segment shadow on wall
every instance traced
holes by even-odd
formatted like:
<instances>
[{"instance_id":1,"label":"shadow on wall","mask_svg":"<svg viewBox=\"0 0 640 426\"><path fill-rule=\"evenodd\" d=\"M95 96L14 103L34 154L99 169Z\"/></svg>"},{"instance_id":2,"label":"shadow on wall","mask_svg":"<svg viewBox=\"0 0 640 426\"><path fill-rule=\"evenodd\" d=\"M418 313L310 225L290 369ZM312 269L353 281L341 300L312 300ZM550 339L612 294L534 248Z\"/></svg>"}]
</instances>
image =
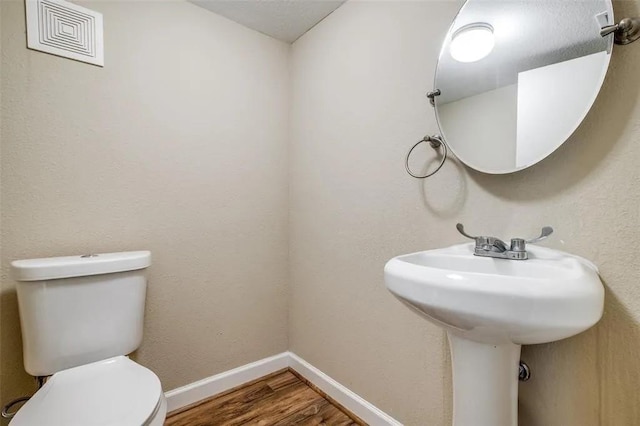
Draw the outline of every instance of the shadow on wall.
<instances>
[{"instance_id":1,"label":"shadow on wall","mask_svg":"<svg viewBox=\"0 0 640 426\"><path fill-rule=\"evenodd\" d=\"M596 329L598 336L598 347L597 351L600 388L600 425L640 425L640 368L638 364L638 360L640 353L640 325L633 318L629 311L612 291L608 290L606 294L605 313L600 324Z\"/></svg>"},{"instance_id":2,"label":"shadow on wall","mask_svg":"<svg viewBox=\"0 0 640 426\"><path fill-rule=\"evenodd\" d=\"M454 155L449 152L446 162L438 173L428 178L420 180L420 193L423 203L429 212L439 218L455 218L462 210L465 204L468 190L466 179L465 167ZM438 157L431 160L420 173L424 174L428 171L432 171L439 162L442 157ZM441 186L446 185L447 191L442 191Z\"/></svg>"},{"instance_id":3,"label":"shadow on wall","mask_svg":"<svg viewBox=\"0 0 640 426\"><path fill-rule=\"evenodd\" d=\"M614 293L606 286L604 317L597 326L587 332L566 340L548 344L524 346L522 357L532 369L532 380L520 384L519 413L519 425L524 426L561 426L567 424L579 424L587 426L632 426L640 424L640 405L638 400L640 393L640 369L636 366L640 349L640 326Z\"/></svg>"}]
</instances>

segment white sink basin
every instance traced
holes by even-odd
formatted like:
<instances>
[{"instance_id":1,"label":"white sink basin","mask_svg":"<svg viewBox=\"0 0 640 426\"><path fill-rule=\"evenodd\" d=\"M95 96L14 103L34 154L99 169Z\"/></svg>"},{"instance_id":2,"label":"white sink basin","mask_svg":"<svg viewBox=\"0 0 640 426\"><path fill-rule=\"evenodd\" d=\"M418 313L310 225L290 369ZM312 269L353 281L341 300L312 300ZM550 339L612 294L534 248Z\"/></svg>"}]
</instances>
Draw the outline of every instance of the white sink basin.
<instances>
[{"instance_id":1,"label":"white sink basin","mask_svg":"<svg viewBox=\"0 0 640 426\"><path fill-rule=\"evenodd\" d=\"M551 342L575 335L591 327L601 318L603 310L604 291L595 266L584 259L547 248L528 246L529 259L520 261L473 256L473 244L464 244L445 248L399 256L389 261L385 267L385 281L390 292L423 315L449 331L470 339L490 343L512 342L520 345Z\"/></svg>"},{"instance_id":2,"label":"white sink basin","mask_svg":"<svg viewBox=\"0 0 640 426\"><path fill-rule=\"evenodd\" d=\"M470 243L395 257L386 264L384 272L387 287L392 294L419 314L447 331L451 348L454 385L454 426L517 426L517 376L520 352L520 345L552 342L578 334L596 324L603 314L604 290L595 265L584 259L560 251L528 245L529 260L511 260L474 256L474 244Z\"/></svg>"}]
</instances>

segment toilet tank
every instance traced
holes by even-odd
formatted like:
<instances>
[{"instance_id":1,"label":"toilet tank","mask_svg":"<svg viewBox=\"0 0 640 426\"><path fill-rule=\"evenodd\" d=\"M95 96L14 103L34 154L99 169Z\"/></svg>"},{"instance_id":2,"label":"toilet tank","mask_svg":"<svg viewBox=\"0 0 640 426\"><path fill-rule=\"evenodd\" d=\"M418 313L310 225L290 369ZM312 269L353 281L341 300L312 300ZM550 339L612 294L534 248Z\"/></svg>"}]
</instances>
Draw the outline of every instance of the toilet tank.
<instances>
[{"instance_id":1,"label":"toilet tank","mask_svg":"<svg viewBox=\"0 0 640 426\"><path fill-rule=\"evenodd\" d=\"M17 293L22 334L24 366L26 371L33 376L47 376L61 370L121 355L126 355L138 348L142 340L146 285L145 269L150 265L151 255L149 251L126 252L12 261L12 275L17 282Z\"/></svg>"}]
</instances>

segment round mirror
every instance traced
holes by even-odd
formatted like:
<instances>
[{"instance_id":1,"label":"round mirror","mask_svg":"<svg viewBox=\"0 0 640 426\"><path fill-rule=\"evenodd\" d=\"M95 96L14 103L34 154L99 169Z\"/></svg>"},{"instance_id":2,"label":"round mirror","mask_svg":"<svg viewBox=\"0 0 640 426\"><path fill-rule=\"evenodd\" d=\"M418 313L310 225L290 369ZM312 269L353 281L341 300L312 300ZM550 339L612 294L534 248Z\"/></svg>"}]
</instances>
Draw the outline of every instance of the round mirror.
<instances>
[{"instance_id":1,"label":"round mirror","mask_svg":"<svg viewBox=\"0 0 640 426\"><path fill-rule=\"evenodd\" d=\"M485 173L500 174L514 172L533 165L548 156L570 137L589 111L601 87L609 64L614 36L601 37L599 29L614 22L611 0L518 0L512 1L468 0L457 15L450 28L440 54L435 77L435 89L440 93L433 99L441 135L453 153L468 166Z\"/></svg>"}]
</instances>

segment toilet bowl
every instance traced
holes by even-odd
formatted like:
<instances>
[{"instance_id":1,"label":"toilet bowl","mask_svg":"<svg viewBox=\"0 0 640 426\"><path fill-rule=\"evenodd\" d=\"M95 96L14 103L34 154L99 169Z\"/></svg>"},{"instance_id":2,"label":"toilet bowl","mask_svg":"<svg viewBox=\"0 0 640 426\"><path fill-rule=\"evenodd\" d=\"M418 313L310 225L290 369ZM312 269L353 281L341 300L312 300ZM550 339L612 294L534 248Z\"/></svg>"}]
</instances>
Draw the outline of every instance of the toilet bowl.
<instances>
[{"instance_id":1,"label":"toilet bowl","mask_svg":"<svg viewBox=\"0 0 640 426\"><path fill-rule=\"evenodd\" d=\"M153 372L123 356L113 358L56 372L46 383L17 413L9 426L33 426L37 425L58 426L161 426L166 416L166 403L159 379Z\"/></svg>"},{"instance_id":2,"label":"toilet bowl","mask_svg":"<svg viewBox=\"0 0 640 426\"><path fill-rule=\"evenodd\" d=\"M162 426L166 416L167 406L159 378L151 371L125 356L139 347L142 341L144 312L147 282L145 271L152 261L149 251L137 251L12 261L12 273L17 282L17 292L23 343L24 369L33 376L48 377L47 381L18 411L9 426Z\"/></svg>"}]
</instances>

